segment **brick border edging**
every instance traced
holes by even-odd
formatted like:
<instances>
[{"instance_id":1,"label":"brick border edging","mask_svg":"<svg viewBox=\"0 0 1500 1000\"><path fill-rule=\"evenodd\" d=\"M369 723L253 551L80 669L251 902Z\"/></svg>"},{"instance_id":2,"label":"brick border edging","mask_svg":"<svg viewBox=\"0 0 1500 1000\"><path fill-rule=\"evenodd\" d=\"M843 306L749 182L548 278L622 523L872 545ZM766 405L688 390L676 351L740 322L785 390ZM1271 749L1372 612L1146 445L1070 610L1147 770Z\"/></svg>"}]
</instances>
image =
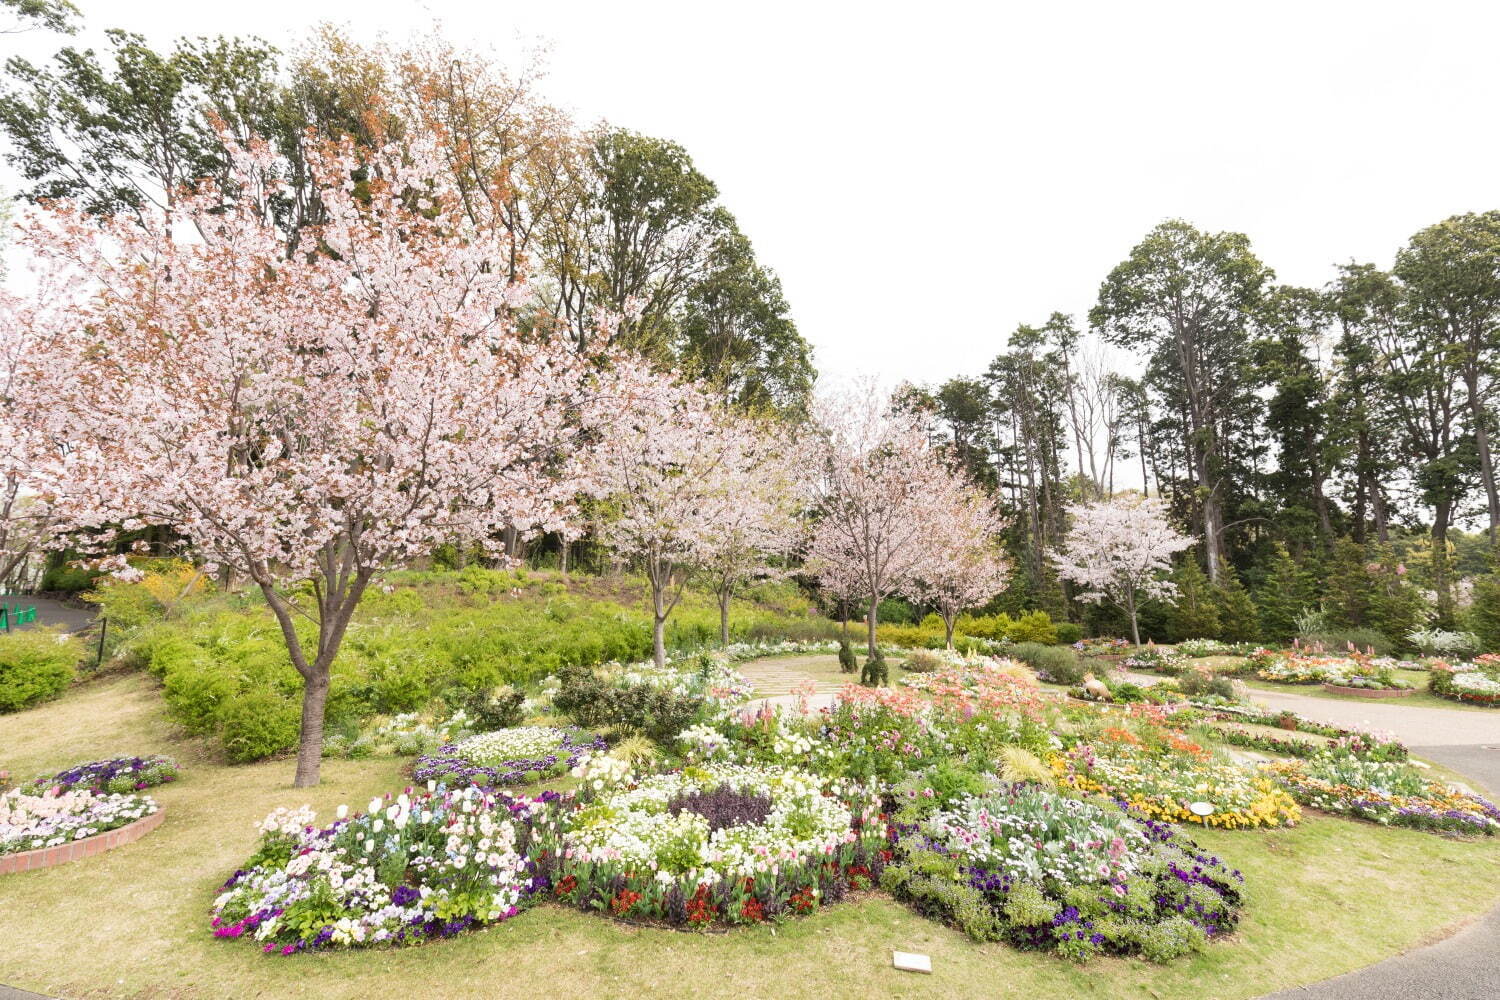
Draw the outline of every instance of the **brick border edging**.
<instances>
[{"instance_id":1,"label":"brick border edging","mask_svg":"<svg viewBox=\"0 0 1500 1000\"><path fill-rule=\"evenodd\" d=\"M1359 697L1375 699L1384 699L1406 697L1414 694L1416 690L1411 688L1376 689L1337 685L1324 682L1321 687L1327 691L1340 694L1353 695Z\"/></svg>"},{"instance_id":2,"label":"brick border edging","mask_svg":"<svg viewBox=\"0 0 1500 1000\"><path fill-rule=\"evenodd\" d=\"M79 840L50 847L0 856L0 876L9 873L42 869L93 856L138 840L161 824L165 817L165 809L159 805L155 812L122 827Z\"/></svg>"}]
</instances>

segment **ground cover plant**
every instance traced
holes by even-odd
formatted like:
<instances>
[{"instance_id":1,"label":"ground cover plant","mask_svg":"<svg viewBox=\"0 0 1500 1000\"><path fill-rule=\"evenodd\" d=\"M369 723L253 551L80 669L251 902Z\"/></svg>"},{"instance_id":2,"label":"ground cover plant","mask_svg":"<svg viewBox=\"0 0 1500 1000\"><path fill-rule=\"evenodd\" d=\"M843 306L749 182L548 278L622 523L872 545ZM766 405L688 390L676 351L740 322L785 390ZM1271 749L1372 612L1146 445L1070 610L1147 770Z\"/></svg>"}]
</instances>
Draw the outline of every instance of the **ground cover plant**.
<instances>
[{"instance_id":1,"label":"ground cover plant","mask_svg":"<svg viewBox=\"0 0 1500 1000\"><path fill-rule=\"evenodd\" d=\"M417 758L412 777L419 782L436 781L451 786L474 785L493 789L539 781L558 776L576 766L585 755L605 749L604 741L575 729L539 726L527 726L501 729L473 735Z\"/></svg>"},{"instance_id":2,"label":"ground cover plant","mask_svg":"<svg viewBox=\"0 0 1500 1000\"><path fill-rule=\"evenodd\" d=\"M84 839L122 827L156 812L158 807L152 797L138 794L97 792L82 788L66 790L58 786L35 792L20 787L0 794L0 855L48 848Z\"/></svg>"},{"instance_id":3,"label":"ground cover plant","mask_svg":"<svg viewBox=\"0 0 1500 1000\"><path fill-rule=\"evenodd\" d=\"M613 915L703 928L716 924L750 924L808 913L825 902L837 901L852 887L868 887L879 875L887 842L878 797L858 785L837 782L807 771L731 764L709 764L636 779L615 770L608 781L585 781L577 807L560 813L560 855L553 854L552 885L556 898Z\"/></svg>"},{"instance_id":4,"label":"ground cover plant","mask_svg":"<svg viewBox=\"0 0 1500 1000\"><path fill-rule=\"evenodd\" d=\"M536 889L525 855L530 820L545 800L515 799L470 787L371 799L367 811L351 814L341 805L336 822L320 829L310 808L276 810L259 825L262 840L256 853L225 882L213 906L211 924L216 938L251 938L266 952L287 955L324 948L385 944L412 944L514 917Z\"/></svg>"},{"instance_id":5,"label":"ground cover plant","mask_svg":"<svg viewBox=\"0 0 1500 1000\"><path fill-rule=\"evenodd\" d=\"M40 776L25 785L25 790L33 794L44 794L54 789L63 792L82 790L98 793L124 794L175 781L180 775L180 767L174 759L160 755L109 758L75 765L51 775Z\"/></svg>"},{"instance_id":6,"label":"ground cover plant","mask_svg":"<svg viewBox=\"0 0 1500 1000\"><path fill-rule=\"evenodd\" d=\"M1324 811L1359 817L1383 824L1477 835L1493 835L1500 831L1500 807L1476 795L1455 790L1420 773L1416 768L1402 762L1370 760L1338 754L1320 754L1308 760L1279 761L1265 765L1265 770L1274 777L1301 803Z\"/></svg>"},{"instance_id":7,"label":"ground cover plant","mask_svg":"<svg viewBox=\"0 0 1500 1000\"><path fill-rule=\"evenodd\" d=\"M50 629L32 628L0 634L0 713L18 711L61 694L75 678L78 665L85 656L81 640Z\"/></svg>"},{"instance_id":8,"label":"ground cover plant","mask_svg":"<svg viewBox=\"0 0 1500 1000\"><path fill-rule=\"evenodd\" d=\"M983 795L960 797L906 829L881 884L925 913L954 924L975 940L1002 940L1021 948L1046 950L1080 962L1099 954L1140 954L1153 961L1167 961L1202 947L1211 938L1231 931L1239 917L1242 875L1203 852L1167 825L1130 817L1117 806L1080 801L1035 786L1011 785Z\"/></svg>"},{"instance_id":9,"label":"ground cover plant","mask_svg":"<svg viewBox=\"0 0 1500 1000\"><path fill-rule=\"evenodd\" d=\"M1126 802L1131 808L1152 819L1234 829L1283 826L1298 822L1302 813L1295 801L1271 780L1235 763L1218 760L1199 746L1177 735L1165 735L1165 742L1152 747L1129 728L1105 729L1097 740L1079 744L1055 758L1054 767L1061 782L1083 792L1103 794Z\"/></svg>"},{"instance_id":10,"label":"ground cover plant","mask_svg":"<svg viewBox=\"0 0 1500 1000\"><path fill-rule=\"evenodd\" d=\"M1429 685L1428 690L1436 696L1464 703L1488 707L1500 707L1500 659L1490 656L1477 658L1473 663L1450 664L1439 661L1430 663Z\"/></svg>"}]
</instances>

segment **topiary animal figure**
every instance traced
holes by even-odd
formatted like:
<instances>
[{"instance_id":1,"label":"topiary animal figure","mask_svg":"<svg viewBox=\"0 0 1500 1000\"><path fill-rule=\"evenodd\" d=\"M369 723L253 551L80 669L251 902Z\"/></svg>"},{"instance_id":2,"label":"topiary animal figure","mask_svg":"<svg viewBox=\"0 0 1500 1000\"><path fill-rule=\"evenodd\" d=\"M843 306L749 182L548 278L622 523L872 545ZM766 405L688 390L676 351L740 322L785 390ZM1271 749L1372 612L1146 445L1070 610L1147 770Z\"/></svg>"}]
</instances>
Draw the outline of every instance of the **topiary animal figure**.
<instances>
[{"instance_id":1,"label":"topiary animal figure","mask_svg":"<svg viewBox=\"0 0 1500 1000\"><path fill-rule=\"evenodd\" d=\"M854 673L858 665L856 656L847 638L841 638L839 643L838 660L841 672Z\"/></svg>"},{"instance_id":2,"label":"topiary animal figure","mask_svg":"<svg viewBox=\"0 0 1500 1000\"><path fill-rule=\"evenodd\" d=\"M868 687L886 686L889 682L889 673L888 666L882 652L877 648L874 655L868 658L865 663L861 675L861 684Z\"/></svg>"}]
</instances>

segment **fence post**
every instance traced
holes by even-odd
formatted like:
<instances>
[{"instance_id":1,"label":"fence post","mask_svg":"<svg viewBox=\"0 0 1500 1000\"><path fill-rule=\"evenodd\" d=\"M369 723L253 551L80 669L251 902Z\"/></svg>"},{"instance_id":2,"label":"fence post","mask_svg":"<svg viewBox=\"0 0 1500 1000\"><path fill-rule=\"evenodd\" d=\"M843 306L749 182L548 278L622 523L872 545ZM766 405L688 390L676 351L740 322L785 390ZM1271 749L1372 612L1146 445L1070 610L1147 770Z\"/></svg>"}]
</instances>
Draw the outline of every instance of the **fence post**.
<instances>
[{"instance_id":1,"label":"fence post","mask_svg":"<svg viewBox=\"0 0 1500 1000\"><path fill-rule=\"evenodd\" d=\"M106 630L107 632L107 616L101 616L100 621L100 634L96 659L96 669L102 666L102 660L104 649Z\"/></svg>"}]
</instances>

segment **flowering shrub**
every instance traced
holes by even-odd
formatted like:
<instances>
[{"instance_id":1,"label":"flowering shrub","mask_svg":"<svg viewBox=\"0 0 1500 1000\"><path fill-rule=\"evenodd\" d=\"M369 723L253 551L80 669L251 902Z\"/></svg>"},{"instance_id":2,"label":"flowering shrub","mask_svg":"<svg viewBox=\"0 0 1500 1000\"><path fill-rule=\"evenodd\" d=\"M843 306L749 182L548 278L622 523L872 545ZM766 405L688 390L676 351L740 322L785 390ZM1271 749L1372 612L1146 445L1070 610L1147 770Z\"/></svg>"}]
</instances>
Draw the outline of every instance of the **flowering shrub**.
<instances>
[{"instance_id":1,"label":"flowering shrub","mask_svg":"<svg viewBox=\"0 0 1500 1000\"><path fill-rule=\"evenodd\" d=\"M148 796L131 794L99 793L82 788L64 791L59 785L38 793L16 788L0 796L0 855L47 848L79 840L122 827L157 811L157 804Z\"/></svg>"},{"instance_id":2,"label":"flowering shrub","mask_svg":"<svg viewBox=\"0 0 1500 1000\"><path fill-rule=\"evenodd\" d=\"M1454 665L1437 661L1432 664L1428 680L1429 690L1432 694L1452 700L1483 706L1500 706L1500 666L1479 663Z\"/></svg>"},{"instance_id":3,"label":"flowering shrub","mask_svg":"<svg viewBox=\"0 0 1500 1000\"><path fill-rule=\"evenodd\" d=\"M261 823L262 846L246 867L230 876L213 905L212 929L217 938L254 938L267 953L289 954L328 947L418 943L515 916L536 889L526 856L531 820L555 795L532 800L495 795L471 787L373 799L366 813L350 816L344 806L332 825L317 829L311 809L279 810Z\"/></svg>"},{"instance_id":4,"label":"flowering shrub","mask_svg":"<svg viewBox=\"0 0 1500 1000\"><path fill-rule=\"evenodd\" d=\"M413 771L415 780L474 785L494 788L524 783L556 776L575 766L584 754L606 748L602 738L590 737L577 730L546 727L514 727L476 735L439 748L437 752L419 757Z\"/></svg>"},{"instance_id":5,"label":"flowering shrub","mask_svg":"<svg viewBox=\"0 0 1500 1000\"><path fill-rule=\"evenodd\" d=\"M1430 780L1408 765L1394 762L1366 761L1348 757L1323 756L1307 761L1277 761L1264 767L1302 803L1321 810L1355 816L1388 825L1493 835L1500 830L1500 808L1478 796L1457 792L1436 781Z\"/></svg>"},{"instance_id":6,"label":"flowering shrub","mask_svg":"<svg viewBox=\"0 0 1500 1000\"><path fill-rule=\"evenodd\" d=\"M560 899L620 916L701 927L714 923L752 923L808 910L878 876L886 836L876 797L866 790L801 771L718 764L643 778L632 784L583 790L577 810L563 812L552 890Z\"/></svg>"},{"instance_id":7,"label":"flowering shrub","mask_svg":"<svg viewBox=\"0 0 1500 1000\"><path fill-rule=\"evenodd\" d=\"M1162 962L1200 948L1210 938L1230 931L1238 920L1242 877L1214 857L1205 856L1166 825L1132 818L1118 808L1087 803L1028 786L1013 785L990 794L962 799L902 835L895 858L882 875L882 886L926 912L958 926L976 940L1003 940L1022 948L1047 950L1081 962L1097 954L1137 954Z\"/></svg>"},{"instance_id":8,"label":"flowering shrub","mask_svg":"<svg viewBox=\"0 0 1500 1000\"><path fill-rule=\"evenodd\" d=\"M107 793L126 794L173 781L179 777L180 767L173 759L164 756L153 755L145 757L121 757L78 764L49 776L38 777L27 784L24 789L33 794L42 794L52 789L61 791L86 790L101 794Z\"/></svg>"},{"instance_id":9,"label":"flowering shrub","mask_svg":"<svg viewBox=\"0 0 1500 1000\"><path fill-rule=\"evenodd\" d=\"M1300 808L1275 782L1240 765L1215 761L1205 753L1164 753L1128 742L1100 742L1092 745L1084 744L1055 759L1054 768L1061 782L1083 791L1101 793L1120 800L1149 818L1231 829L1295 824L1300 818ZM1207 803L1212 810L1203 816L1190 808L1196 803Z\"/></svg>"}]
</instances>

